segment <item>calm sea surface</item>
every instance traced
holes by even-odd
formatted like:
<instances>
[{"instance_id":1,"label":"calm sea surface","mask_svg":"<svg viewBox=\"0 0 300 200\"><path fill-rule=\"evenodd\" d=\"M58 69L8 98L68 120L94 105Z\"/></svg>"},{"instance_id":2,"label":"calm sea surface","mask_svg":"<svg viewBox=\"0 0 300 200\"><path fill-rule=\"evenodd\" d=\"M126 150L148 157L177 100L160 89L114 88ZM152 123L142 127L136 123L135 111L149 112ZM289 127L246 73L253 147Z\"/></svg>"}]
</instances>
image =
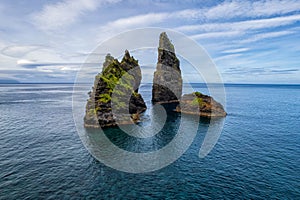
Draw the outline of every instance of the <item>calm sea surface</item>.
<instances>
[{"instance_id":1,"label":"calm sea surface","mask_svg":"<svg viewBox=\"0 0 300 200\"><path fill-rule=\"evenodd\" d=\"M5 85L1 84L0 89L0 199L86 199L90 198L105 199L132 199L136 198L151 199L217 199L300 199L300 86L258 85L226 85L227 104L226 108L228 115L225 120L224 128L216 145L206 157L199 159L198 153L210 121L200 120L197 136L191 146L177 161L166 167L157 171L140 174L132 174L123 172L107 167L92 157L84 146L77 133L72 114L72 85L48 84L31 84ZM108 129L108 137L118 145L129 150L137 152L149 151L160 148L168 143L174 137L172 130L176 129L178 116L174 113L168 120L163 134L150 140L134 140L123 135L117 129ZM149 106L151 97L151 85L143 85L140 90ZM206 92L206 87L200 85L193 85L197 90ZM86 85L78 89L88 92L90 85ZM151 117L151 113L146 113L144 118Z\"/></svg>"}]
</instances>

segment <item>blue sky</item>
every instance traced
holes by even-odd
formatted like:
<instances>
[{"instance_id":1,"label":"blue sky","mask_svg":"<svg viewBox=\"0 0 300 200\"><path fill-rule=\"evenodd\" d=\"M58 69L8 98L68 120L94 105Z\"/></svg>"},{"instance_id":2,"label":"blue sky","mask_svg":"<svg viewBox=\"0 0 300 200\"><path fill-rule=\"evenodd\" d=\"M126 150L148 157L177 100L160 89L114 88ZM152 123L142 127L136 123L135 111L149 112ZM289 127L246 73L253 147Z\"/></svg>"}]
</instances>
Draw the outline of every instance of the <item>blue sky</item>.
<instances>
[{"instance_id":1,"label":"blue sky","mask_svg":"<svg viewBox=\"0 0 300 200\"><path fill-rule=\"evenodd\" d=\"M50 1L40 0L15 1L1 0L0 5L0 79L12 79L24 82L73 82L77 72L89 53L93 51L101 42L121 32L133 29L147 27L158 27L170 29L183 33L195 40L207 51L215 63L224 81L228 83L300 83L300 0L232 1L197 1L193 0L181 1L154 0L136 1L130 0L126 1L118 0L72 0ZM153 66L155 66L155 57Z\"/></svg>"}]
</instances>

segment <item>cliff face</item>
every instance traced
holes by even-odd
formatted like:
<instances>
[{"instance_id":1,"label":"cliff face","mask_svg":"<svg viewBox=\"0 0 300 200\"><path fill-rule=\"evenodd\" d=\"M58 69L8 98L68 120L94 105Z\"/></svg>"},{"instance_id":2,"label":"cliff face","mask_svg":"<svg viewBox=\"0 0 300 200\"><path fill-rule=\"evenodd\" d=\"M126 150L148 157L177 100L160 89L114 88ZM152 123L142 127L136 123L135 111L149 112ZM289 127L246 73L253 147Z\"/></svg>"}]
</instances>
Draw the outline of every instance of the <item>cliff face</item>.
<instances>
[{"instance_id":1,"label":"cliff face","mask_svg":"<svg viewBox=\"0 0 300 200\"><path fill-rule=\"evenodd\" d=\"M223 117L227 115L222 105L214 100L213 98L207 95L202 94L199 92L195 92L191 94L186 94L182 96L180 103L181 104L176 107L176 111L179 112L183 113L188 114L198 115L202 117Z\"/></svg>"},{"instance_id":2,"label":"cliff face","mask_svg":"<svg viewBox=\"0 0 300 200\"><path fill-rule=\"evenodd\" d=\"M152 92L152 103L163 103L178 102L182 94L182 80L180 67L180 63L177 57L176 58L175 50L173 45L170 41L166 33L164 32L160 34L158 53L158 60L156 70L154 73Z\"/></svg>"},{"instance_id":3,"label":"cliff face","mask_svg":"<svg viewBox=\"0 0 300 200\"><path fill-rule=\"evenodd\" d=\"M127 49L121 63L108 54L103 65L102 73L99 74L95 77L94 86L91 92L89 93L90 97L88 100L86 107L86 111L84 119L84 123L85 127L95 128L113 126L124 124L130 124L139 119L139 114L146 110L146 105L142 97L137 91L141 81L141 70L138 64L138 61L131 57Z\"/></svg>"}]
</instances>

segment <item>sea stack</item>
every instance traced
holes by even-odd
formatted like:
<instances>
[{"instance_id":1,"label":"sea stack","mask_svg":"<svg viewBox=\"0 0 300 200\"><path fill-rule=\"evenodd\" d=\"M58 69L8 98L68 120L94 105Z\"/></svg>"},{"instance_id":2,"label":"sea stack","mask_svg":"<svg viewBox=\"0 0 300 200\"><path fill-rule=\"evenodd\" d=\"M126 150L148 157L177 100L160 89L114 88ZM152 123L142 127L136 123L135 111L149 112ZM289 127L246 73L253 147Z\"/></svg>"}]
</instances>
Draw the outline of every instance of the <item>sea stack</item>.
<instances>
[{"instance_id":1,"label":"sea stack","mask_svg":"<svg viewBox=\"0 0 300 200\"><path fill-rule=\"evenodd\" d=\"M198 115L202 117L210 118L215 117L225 117L227 114L224 109L222 105L216 101L211 97L207 95L205 95L199 92L196 92L192 93L183 95L180 101L180 104L177 106L175 111L178 112L186 114Z\"/></svg>"},{"instance_id":2,"label":"sea stack","mask_svg":"<svg viewBox=\"0 0 300 200\"><path fill-rule=\"evenodd\" d=\"M146 110L146 105L142 97L138 92L138 89L141 82L141 70L137 60L132 57L127 50L121 62L114 58L109 54L107 55L103 64L102 72L98 74L95 78L93 89L89 94L89 98L86 107L86 111L84 119L84 126L88 128L96 128L113 126L127 124L131 124L139 119L139 114Z\"/></svg>"},{"instance_id":3,"label":"sea stack","mask_svg":"<svg viewBox=\"0 0 300 200\"><path fill-rule=\"evenodd\" d=\"M152 92L152 103L168 103L179 102L180 98L182 94L182 79L179 59L176 57L174 45L171 42L165 32L160 34L158 52L158 60L155 73L154 74Z\"/></svg>"}]
</instances>

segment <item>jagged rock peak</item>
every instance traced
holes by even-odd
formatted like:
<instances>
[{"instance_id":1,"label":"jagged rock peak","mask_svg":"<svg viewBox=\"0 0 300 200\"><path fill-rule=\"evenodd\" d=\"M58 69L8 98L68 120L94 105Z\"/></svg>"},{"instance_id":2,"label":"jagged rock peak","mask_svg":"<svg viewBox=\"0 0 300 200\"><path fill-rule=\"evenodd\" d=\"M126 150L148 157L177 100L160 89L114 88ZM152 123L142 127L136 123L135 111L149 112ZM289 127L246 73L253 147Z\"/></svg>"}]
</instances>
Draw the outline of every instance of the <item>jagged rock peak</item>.
<instances>
[{"instance_id":1,"label":"jagged rock peak","mask_svg":"<svg viewBox=\"0 0 300 200\"><path fill-rule=\"evenodd\" d=\"M103 64L103 70L113 62L114 58L113 55L112 57L110 53L108 53L105 58L105 62Z\"/></svg>"},{"instance_id":2,"label":"jagged rock peak","mask_svg":"<svg viewBox=\"0 0 300 200\"><path fill-rule=\"evenodd\" d=\"M127 50L125 50L125 53L122 59L121 63L125 64L124 63L134 66L133 67L139 66L138 65L138 60L134 59L134 57L130 55L129 51Z\"/></svg>"},{"instance_id":3,"label":"jagged rock peak","mask_svg":"<svg viewBox=\"0 0 300 200\"><path fill-rule=\"evenodd\" d=\"M167 32L163 32L160 34L159 43L159 49L161 49L169 51L175 53L175 49L174 46L169 39L166 33Z\"/></svg>"},{"instance_id":4,"label":"jagged rock peak","mask_svg":"<svg viewBox=\"0 0 300 200\"><path fill-rule=\"evenodd\" d=\"M130 59L131 56L130 55L129 51L127 49L125 50L124 59Z\"/></svg>"}]
</instances>

